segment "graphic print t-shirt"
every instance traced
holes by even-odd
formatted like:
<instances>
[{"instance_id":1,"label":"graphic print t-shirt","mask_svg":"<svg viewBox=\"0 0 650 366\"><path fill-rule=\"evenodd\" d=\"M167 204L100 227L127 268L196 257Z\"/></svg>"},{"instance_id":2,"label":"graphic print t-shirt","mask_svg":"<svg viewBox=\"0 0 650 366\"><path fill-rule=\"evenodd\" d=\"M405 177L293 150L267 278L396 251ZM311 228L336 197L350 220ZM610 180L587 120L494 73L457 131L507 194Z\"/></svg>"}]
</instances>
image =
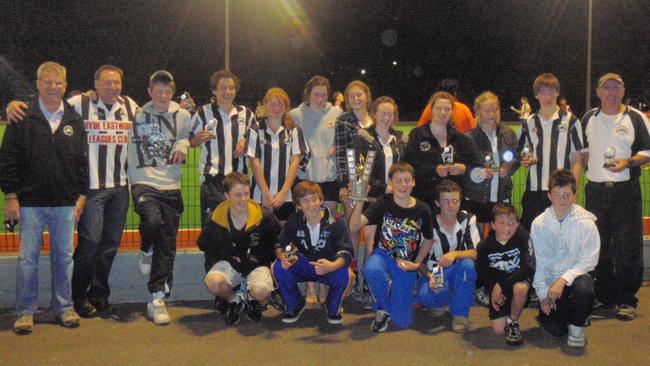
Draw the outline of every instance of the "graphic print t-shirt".
<instances>
[{"instance_id":1,"label":"graphic print t-shirt","mask_svg":"<svg viewBox=\"0 0 650 366\"><path fill-rule=\"evenodd\" d=\"M375 247L385 251L395 258L399 258L413 261L417 255L422 239L430 239L433 237L431 220L431 213L429 207L421 201L417 200L415 206L408 208L404 208L399 206L394 202L392 193L381 196L364 211L364 215L368 220L370 225L378 225L375 235Z\"/></svg>"}]
</instances>

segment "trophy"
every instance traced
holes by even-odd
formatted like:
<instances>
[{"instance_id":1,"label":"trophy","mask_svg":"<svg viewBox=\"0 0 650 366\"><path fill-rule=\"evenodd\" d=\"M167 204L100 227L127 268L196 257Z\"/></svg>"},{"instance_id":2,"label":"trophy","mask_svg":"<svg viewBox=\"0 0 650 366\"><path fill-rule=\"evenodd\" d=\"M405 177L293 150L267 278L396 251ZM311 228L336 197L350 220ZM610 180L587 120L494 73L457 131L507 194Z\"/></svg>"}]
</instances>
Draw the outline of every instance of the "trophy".
<instances>
[{"instance_id":1,"label":"trophy","mask_svg":"<svg viewBox=\"0 0 650 366\"><path fill-rule=\"evenodd\" d=\"M454 164L454 149L452 145L449 145L444 148L442 153L441 154L442 161L443 165L450 165Z\"/></svg>"},{"instance_id":2,"label":"trophy","mask_svg":"<svg viewBox=\"0 0 650 366\"><path fill-rule=\"evenodd\" d=\"M185 109L193 115L196 111L196 105L189 92L185 91L180 97L180 106Z\"/></svg>"},{"instance_id":3,"label":"trophy","mask_svg":"<svg viewBox=\"0 0 650 366\"><path fill-rule=\"evenodd\" d=\"M434 283L433 289L438 289L443 288L445 287L444 274L443 269L440 265L436 265L432 270L431 275L433 277Z\"/></svg>"},{"instance_id":4,"label":"trophy","mask_svg":"<svg viewBox=\"0 0 650 366\"><path fill-rule=\"evenodd\" d=\"M524 160L528 160L530 163L530 165L534 165L538 162L537 158L534 155L534 150L530 144L528 144L522 149L521 154L521 159Z\"/></svg>"},{"instance_id":5,"label":"trophy","mask_svg":"<svg viewBox=\"0 0 650 366\"><path fill-rule=\"evenodd\" d=\"M172 148L173 141L167 142L167 140L159 125L151 123L153 124L142 124L137 126L139 138L133 138L141 155L149 164L157 158L162 160L167 164L172 164L173 153Z\"/></svg>"},{"instance_id":6,"label":"trophy","mask_svg":"<svg viewBox=\"0 0 650 366\"><path fill-rule=\"evenodd\" d=\"M616 162L615 158L616 152L616 148L612 146L606 148L604 154L604 160L605 162L603 167L608 168L616 166Z\"/></svg>"},{"instance_id":7,"label":"trophy","mask_svg":"<svg viewBox=\"0 0 650 366\"><path fill-rule=\"evenodd\" d=\"M483 167L477 167L473 168L470 172L470 179L475 183L480 183L484 181L486 177L485 169L489 169L493 171L498 174L498 172L502 164L511 163L514 159L514 155L511 150L507 150L502 153L499 167L497 166L494 158L489 154L485 156L485 162Z\"/></svg>"},{"instance_id":8,"label":"trophy","mask_svg":"<svg viewBox=\"0 0 650 366\"><path fill-rule=\"evenodd\" d=\"M364 161L363 156L360 157L360 163L356 165L356 153L354 149L348 148L346 151L346 159L350 183L352 192L350 194L350 199L352 202L363 201L367 201L367 189L369 182L376 153L376 151L372 150L368 151Z\"/></svg>"},{"instance_id":9,"label":"trophy","mask_svg":"<svg viewBox=\"0 0 650 366\"><path fill-rule=\"evenodd\" d=\"M288 243L290 244L286 245L284 249L285 253L285 257L289 262L294 263L298 261L297 253L298 249L293 243Z\"/></svg>"}]
</instances>

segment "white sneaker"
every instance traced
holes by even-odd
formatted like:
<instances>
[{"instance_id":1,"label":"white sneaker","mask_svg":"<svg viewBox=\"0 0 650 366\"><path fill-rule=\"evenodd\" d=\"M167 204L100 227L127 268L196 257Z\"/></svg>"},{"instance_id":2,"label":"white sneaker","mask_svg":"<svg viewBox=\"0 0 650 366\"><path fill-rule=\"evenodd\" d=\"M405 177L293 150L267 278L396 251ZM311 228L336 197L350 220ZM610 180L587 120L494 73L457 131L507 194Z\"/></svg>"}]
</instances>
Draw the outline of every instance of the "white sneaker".
<instances>
[{"instance_id":1,"label":"white sneaker","mask_svg":"<svg viewBox=\"0 0 650 366\"><path fill-rule=\"evenodd\" d=\"M154 324L161 325L168 324L170 321L170 317L166 309L164 301L160 299L156 299L147 304L147 314L149 318L153 320Z\"/></svg>"},{"instance_id":2,"label":"white sneaker","mask_svg":"<svg viewBox=\"0 0 650 366\"><path fill-rule=\"evenodd\" d=\"M141 274L145 275L149 275L151 271L152 258L153 254L153 250L148 251L150 252L146 252L140 251L140 252L138 256L138 269Z\"/></svg>"},{"instance_id":3,"label":"white sneaker","mask_svg":"<svg viewBox=\"0 0 650 366\"><path fill-rule=\"evenodd\" d=\"M586 343L586 339L584 335L584 327L578 327L570 324L568 325L569 333L567 340L567 345L570 347L580 348L584 347Z\"/></svg>"}]
</instances>

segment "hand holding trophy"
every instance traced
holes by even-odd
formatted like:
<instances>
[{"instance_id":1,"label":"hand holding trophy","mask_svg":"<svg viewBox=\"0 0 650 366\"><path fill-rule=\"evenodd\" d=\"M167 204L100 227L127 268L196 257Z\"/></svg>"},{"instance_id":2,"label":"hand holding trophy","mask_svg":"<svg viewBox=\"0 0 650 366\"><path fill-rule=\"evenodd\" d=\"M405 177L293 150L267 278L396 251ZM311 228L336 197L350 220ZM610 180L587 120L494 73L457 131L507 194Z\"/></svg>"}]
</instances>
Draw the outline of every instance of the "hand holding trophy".
<instances>
[{"instance_id":1,"label":"hand holding trophy","mask_svg":"<svg viewBox=\"0 0 650 366\"><path fill-rule=\"evenodd\" d=\"M491 154L487 154L484 159L485 162L483 167L477 167L473 168L470 172L470 179L475 183L481 183L487 179L491 179L494 174L500 170L502 165L512 162L514 160L514 156L513 151L507 150L503 152L501 157L499 166L496 165L496 161ZM490 171L492 174L487 175L486 171Z\"/></svg>"},{"instance_id":2,"label":"hand holding trophy","mask_svg":"<svg viewBox=\"0 0 650 366\"><path fill-rule=\"evenodd\" d=\"M604 154L604 168L610 168L616 166L616 158L615 160L616 152L616 148L612 146L611 146L607 148L606 147Z\"/></svg>"},{"instance_id":3,"label":"hand holding trophy","mask_svg":"<svg viewBox=\"0 0 650 366\"><path fill-rule=\"evenodd\" d=\"M367 201L367 195L369 182L376 153L374 150L369 150L364 160L362 156L359 163L360 164L356 165L356 153L354 149L348 148L346 151L346 157L349 179L351 186L350 200L353 202Z\"/></svg>"},{"instance_id":4,"label":"hand holding trophy","mask_svg":"<svg viewBox=\"0 0 650 366\"><path fill-rule=\"evenodd\" d=\"M523 165L527 167L534 165L538 162L538 160L535 156L535 154L534 149L530 143L528 143L522 150L520 154L521 160Z\"/></svg>"},{"instance_id":5,"label":"hand holding trophy","mask_svg":"<svg viewBox=\"0 0 650 366\"><path fill-rule=\"evenodd\" d=\"M292 243L287 244L284 249L285 255L286 260L293 264L297 262L298 260L297 253L298 249L296 245Z\"/></svg>"}]
</instances>

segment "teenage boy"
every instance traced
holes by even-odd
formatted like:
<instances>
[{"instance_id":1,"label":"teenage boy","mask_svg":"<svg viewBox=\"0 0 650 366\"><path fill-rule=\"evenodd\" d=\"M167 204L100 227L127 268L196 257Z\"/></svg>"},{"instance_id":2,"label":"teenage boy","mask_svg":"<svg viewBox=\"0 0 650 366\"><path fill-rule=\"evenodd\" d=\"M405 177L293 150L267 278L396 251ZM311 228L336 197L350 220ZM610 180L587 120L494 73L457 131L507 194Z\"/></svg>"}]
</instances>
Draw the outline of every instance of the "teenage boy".
<instances>
[{"instance_id":1,"label":"teenage boy","mask_svg":"<svg viewBox=\"0 0 650 366\"><path fill-rule=\"evenodd\" d=\"M582 173L582 157L578 152L582 149L582 129L578 119L571 113L563 110L556 104L560 91L560 82L553 74L544 73L537 76L533 84L533 90L541 108L523 123L519 143L519 150L521 154L521 164L528 168L526 187L521 201L522 207L521 225L528 231L534 218L543 212L550 204L547 197L549 189L547 184L551 173L557 169L571 169L578 182Z\"/></svg>"},{"instance_id":2,"label":"teenage boy","mask_svg":"<svg viewBox=\"0 0 650 366\"><path fill-rule=\"evenodd\" d=\"M147 304L147 315L157 324L167 324L170 320L163 299L170 295L173 279L173 267L176 250L176 236L183 207L180 181L182 170L182 164L185 159L189 145L189 124L191 115L172 100L175 89L174 79L169 72L160 70L150 76L148 92L151 99L136 115L136 119L130 131L128 153L129 177L135 210L140 216L141 251L149 261L141 261L138 268L145 274L149 274L148 289L152 296L152 301Z\"/></svg>"},{"instance_id":3,"label":"teenage boy","mask_svg":"<svg viewBox=\"0 0 650 366\"><path fill-rule=\"evenodd\" d=\"M506 344L514 345L520 345L523 341L520 329L519 319L528 297L528 293L531 286L535 269L534 257L528 232L519 226L519 218L515 207L509 203L497 203L492 211L492 226L493 230L486 239L482 240L477 249L477 270L490 292L490 301L489 316L492 321L492 329L496 335L505 335Z\"/></svg>"},{"instance_id":4,"label":"teenage boy","mask_svg":"<svg viewBox=\"0 0 650 366\"><path fill-rule=\"evenodd\" d=\"M441 212L433 219L433 244L428 253L428 260L419 268L421 275L418 284L418 289L415 302L428 308L432 308L432 315L437 316L445 313L440 309L447 305L452 316L452 330L459 333L466 332L469 326L468 318L470 308L473 303L473 297L477 275L474 266L476 258L476 247L480 241L480 236L476 222L476 217L472 214L460 209L462 201L462 189L456 182L446 179L440 182L436 188L434 202ZM442 270L443 276L442 281L433 273L437 270Z\"/></svg>"},{"instance_id":5,"label":"teenage boy","mask_svg":"<svg viewBox=\"0 0 650 366\"><path fill-rule=\"evenodd\" d=\"M206 273L204 282L209 291L222 301L219 311L225 309L224 320L226 324L232 325L239 322L241 308L245 306L248 318L253 321L261 321L262 311L274 286L269 266L274 258L274 249L275 239L280 231L279 220L268 210L263 210L259 203L250 199L250 187L247 175L233 171L224 177L223 184L226 200L215 209L209 221L205 224L197 241L199 248L204 252ZM241 291L236 294L236 289L241 286Z\"/></svg>"},{"instance_id":6,"label":"teenage boy","mask_svg":"<svg viewBox=\"0 0 650 366\"><path fill-rule=\"evenodd\" d=\"M38 288L38 263L43 242L43 232L47 224L50 236L51 302L52 309L63 326L71 328L79 326L79 317L73 307L71 288L73 241L74 227L83 212L88 186L88 162L86 136L81 118L68 103L62 100L66 87L66 68L54 62L45 62L38 67L36 85L38 95L30 100L23 122L8 126L0 150L0 186L5 195L5 212L8 224L12 226L20 222L20 247L16 272L16 299L15 310L18 317L12 329L18 334L32 333L34 323L33 318L37 310Z\"/></svg>"},{"instance_id":7,"label":"teenage boy","mask_svg":"<svg viewBox=\"0 0 650 366\"><path fill-rule=\"evenodd\" d=\"M298 282L316 282L328 285L329 289L325 303L328 324L342 324L341 302L347 288L352 282L353 276L349 266L352 259L352 248L350 235L344 218L335 219L327 207L323 205L323 192L319 185L310 181L302 181L293 188L293 198L300 211L293 213L286 222L276 245L277 260L273 263L273 269L285 306L282 322L293 323L297 321L305 307L305 301L297 285Z\"/></svg>"},{"instance_id":8,"label":"teenage boy","mask_svg":"<svg viewBox=\"0 0 650 366\"><path fill-rule=\"evenodd\" d=\"M355 232L367 224L375 234L374 242L376 246L368 258L364 267L364 274L375 302L376 315L371 325L372 332L382 332L386 330L391 319L398 328L407 328L412 321L413 294L416 283L416 272L431 248L433 235L431 221L431 212L427 204L414 198L411 193L415 184L415 172L410 164L401 162L392 165L389 170L389 182L393 193L382 195L362 213L363 202L357 202L350 217L350 231Z\"/></svg>"},{"instance_id":9,"label":"teenage boy","mask_svg":"<svg viewBox=\"0 0 650 366\"><path fill-rule=\"evenodd\" d=\"M548 197L552 205L534 220L531 229L531 238L535 252L536 264L533 285L540 299L538 320L546 331L558 338L568 333L567 345L571 347L585 347L584 327L588 325L588 319L594 303L594 281L590 274L598 262L600 246L600 237L595 223L596 217L590 212L575 204L577 182L572 173L566 170L559 170L552 173L548 185L550 189Z\"/></svg>"},{"instance_id":10,"label":"teenage boy","mask_svg":"<svg viewBox=\"0 0 650 366\"><path fill-rule=\"evenodd\" d=\"M213 211L225 198L222 182L225 176L232 172L238 172L246 174L247 168L245 150L247 129L255 122L255 116L249 108L233 103L240 88L240 82L236 75L228 70L219 70L210 77L210 88L215 100L200 107L193 117L191 124L191 146L195 147L201 144L201 150L199 168L201 185L200 190L201 221L203 226L207 223Z\"/></svg>"}]
</instances>

